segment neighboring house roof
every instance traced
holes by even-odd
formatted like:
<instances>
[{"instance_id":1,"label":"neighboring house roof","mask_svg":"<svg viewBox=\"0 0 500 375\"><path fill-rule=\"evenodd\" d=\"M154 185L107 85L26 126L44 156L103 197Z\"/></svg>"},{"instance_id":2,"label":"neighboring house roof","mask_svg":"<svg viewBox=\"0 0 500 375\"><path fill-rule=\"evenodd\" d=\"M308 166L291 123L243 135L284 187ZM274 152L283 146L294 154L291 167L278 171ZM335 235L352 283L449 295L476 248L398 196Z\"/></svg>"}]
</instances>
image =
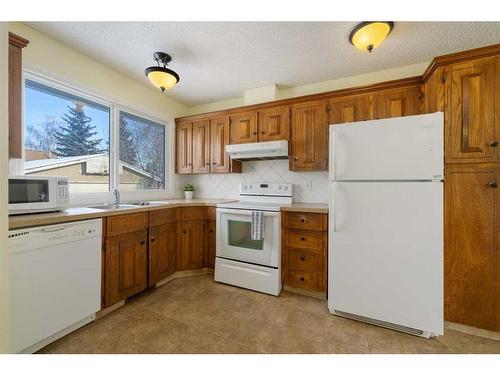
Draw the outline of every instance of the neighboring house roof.
<instances>
[{"instance_id":1,"label":"neighboring house roof","mask_svg":"<svg viewBox=\"0 0 500 375\"><path fill-rule=\"evenodd\" d=\"M50 170L71 165L83 163L99 158L104 157L108 157L108 154L104 153L99 154L65 157L61 157L49 159L31 160L25 161L24 164L25 173L28 174L46 170ZM122 161L119 162L123 167L128 169L136 173L144 176L148 178L152 178L152 174L142 169ZM155 180L160 180L157 176Z\"/></svg>"}]
</instances>

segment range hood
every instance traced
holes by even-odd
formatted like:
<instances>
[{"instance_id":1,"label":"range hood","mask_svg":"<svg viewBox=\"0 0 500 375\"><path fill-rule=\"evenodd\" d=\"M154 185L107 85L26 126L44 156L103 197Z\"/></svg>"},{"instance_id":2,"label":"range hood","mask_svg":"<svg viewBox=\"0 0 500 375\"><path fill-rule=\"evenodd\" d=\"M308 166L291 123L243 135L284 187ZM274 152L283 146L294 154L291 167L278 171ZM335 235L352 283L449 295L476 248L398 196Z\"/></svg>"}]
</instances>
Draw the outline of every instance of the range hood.
<instances>
[{"instance_id":1,"label":"range hood","mask_svg":"<svg viewBox=\"0 0 500 375\"><path fill-rule=\"evenodd\" d=\"M288 159L288 141L271 141L269 142L264 142L250 143L226 145L226 151L233 160L263 160L284 159Z\"/></svg>"}]
</instances>

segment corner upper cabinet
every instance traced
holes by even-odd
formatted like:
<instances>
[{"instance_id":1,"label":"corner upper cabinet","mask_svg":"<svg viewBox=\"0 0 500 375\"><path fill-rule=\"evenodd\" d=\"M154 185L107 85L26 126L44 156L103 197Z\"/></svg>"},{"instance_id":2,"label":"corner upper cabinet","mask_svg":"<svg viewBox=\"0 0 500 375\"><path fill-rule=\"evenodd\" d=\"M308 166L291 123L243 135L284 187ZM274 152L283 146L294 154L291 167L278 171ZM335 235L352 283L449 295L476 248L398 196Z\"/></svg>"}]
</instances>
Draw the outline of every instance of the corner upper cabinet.
<instances>
[{"instance_id":1,"label":"corner upper cabinet","mask_svg":"<svg viewBox=\"0 0 500 375\"><path fill-rule=\"evenodd\" d=\"M487 57L463 63L455 64L445 67L446 78L445 83L446 106L445 111L446 153L445 158L446 162L481 162L498 161L499 157L497 149L500 136L500 78L500 57Z\"/></svg>"},{"instance_id":2,"label":"corner upper cabinet","mask_svg":"<svg viewBox=\"0 0 500 375\"><path fill-rule=\"evenodd\" d=\"M201 120L199 121L194 121L192 124L192 173L210 173L210 120Z\"/></svg>"},{"instance_id":3,"label":"corner upper cabinet","mask_svg":"<svg viewBox=\"0 0 500 375\"><path fill-rule=\"evenodd\" d=\"M257 127L257 116L256 112L246 112L244 113L240 113L234 114L230 116L230 143L235 144L257 142L258 138Z\"/></svg>"},{"instance_id":4,"label":"corner upper cabinet","mask_svg":"<svg viewBox=\"0 0 500 375\"><path fill-rule=\"evenodd\" d=\"M423 112L421 85L412 86L397 88L382 90L374 93L373 102L373 115L374 119L382 119L387 118L407 116L419 114Z\"/></svg>"},{"instance_id":5,"label":"corner upper cabinet","mask_svg":"<svg viewBox=\"0 0 500 375\"><path fill-rule=\"evenodd\" d=\"M330 111L330 124L337 124L368 120L373 117L371 101L372 101L372 95L356 95L354 96L342 97L334 98L329 101Z\"/></svg>"},{"instance_id":6,"label":"corner upper cabinet","mask_svg":"<svg viewBox=\"0 0 500 375\"><path fill-rule=\"evenodd\" d=\"M176 124L176 173L181 174L188 174L193 172L192 163L193 163L192 154L192 140L193 142L192 133L192 122L181 122Z\"/></svg>"},{"instance_id":7,"label":"corner upper cabinet","mask_svg":"<svg viewBox=\"0 0 500 375\"><path fill-rule=\"evenodd\" d=\"M327 102L323 101L316 101L299 104L292 106L291 132L290 143L290 156L289 169L292 171L322 171L327 170L328 164L328 121Z\"/></svg>"},{"instance_id":8,"label":"corner upper cabinet","mask_svg":"<svg viewBox=\"0 0 500 375\"><path fill-rule=\"evenodd\" d=\"M279 107L277 108L263 109L258 112L258 142L287 140L289 139L289 131L290 107Z\"/></svg>"}]
</instances>

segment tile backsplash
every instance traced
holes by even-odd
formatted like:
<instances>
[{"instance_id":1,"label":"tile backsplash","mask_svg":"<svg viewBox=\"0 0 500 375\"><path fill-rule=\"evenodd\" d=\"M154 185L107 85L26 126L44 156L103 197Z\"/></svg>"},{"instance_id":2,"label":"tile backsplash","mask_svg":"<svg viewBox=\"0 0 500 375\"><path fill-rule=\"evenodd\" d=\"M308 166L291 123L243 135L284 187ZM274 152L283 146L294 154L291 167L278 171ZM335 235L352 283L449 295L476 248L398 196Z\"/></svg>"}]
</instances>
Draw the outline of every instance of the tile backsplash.
<instances>
[{"instance_id":1,"label":"tile backsplash","mask_svg":"<svg viewBox=\"0 0 500 375\"><path fill-rule=\"evenodd\" d=\"M189 175L176 175L177 187L181 191L185 183L190 183L195 186L195 198L238 198L239 192L239 186L241 182L276 182L289 183L293 184L294 193L293 194L295 202L319 203L328 203L328 172L309 172L305 173L291 172L288 169L288 160L274 160L272 161L246 161L242 163L243 169L241 174L211 174ZM309 189L307 185L311 185Z\"/></svg>"}]
</instances>

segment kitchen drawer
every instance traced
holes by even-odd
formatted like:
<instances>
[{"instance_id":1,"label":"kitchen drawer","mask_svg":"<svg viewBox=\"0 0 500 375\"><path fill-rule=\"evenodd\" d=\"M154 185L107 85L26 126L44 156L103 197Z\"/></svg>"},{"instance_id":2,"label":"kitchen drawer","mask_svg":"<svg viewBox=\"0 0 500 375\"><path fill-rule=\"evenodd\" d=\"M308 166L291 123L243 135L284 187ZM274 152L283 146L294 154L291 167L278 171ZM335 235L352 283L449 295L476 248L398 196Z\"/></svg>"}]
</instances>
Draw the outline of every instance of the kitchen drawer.
<instances>
[{"instance_id":1,"label":"kitchen drawer","mask_svg":"<svg viewBox=\"0 0 500 375\"><path fill-rule=\"evenodd\" d=\"M150 227L166 224L172 223L180 220L180 208L170 208L166 209L151 211L149 214L150 223Z\"/></svg>"},{"instance_id":2,"label":"kitchen drawer","mask_svg":"<svg viewBox=\"0 0 500 375\"><path fill-rule=\"evenodd\" d=\"M298 288L315 291L324 291L324 288L322 286L322 273L311 273L298 271L294 271L290 270L286 276L285 284Z\"/></svg>"},{"instance_id":3,"label":"kitchen drawer","mask_svg":"<svg viewBox=\"0 0 500 375\"><path fill-rule=\"evenodd\" d=\"M284 237L285 237L285 243L287 247L291 247L305 249L309 249L314 250L318 252L322 249L323 245L323 238L324 234L323 232L306 230L286 229Z\"/></svg>"},{"instance_id":4,"label":"kitchen drawer","mask_svg":"<svg viewBox=\"0 0 500 375\"><path fill-rule=\"evenodd\" d=\"M216 207L207 207L206 210L206 216L207 220L212 221L216 221Z\"/></svg>"},{"instance_id":5,"label":"kitchen drawer","mask_svg":"<svg viewBox=\"0 0 500 375\"><path fill-rule=\"evenodd\" d=\"M182 221L203 220L207 219L206 218L206 213L205 208L207 207L186 207L182 208Z\"/></svg>"},{"instance_id":6,"label":"kitchen drawer","mask_svg":"<svg viewBox=\"0 0 500 375\"><path fill-rule=\"evenodd\" d=\"M323 259L322 255L314 251L304 250L306 249L287 248L286 250L287 258L286 256L287 262L286 269L292 271L301 271L309 273L323 273L324 270Z\"/></svg>"},{"instance_id":7,"label":"kitchen drawer","mask_svg":"<svg viewBox=\"0 0 500 375\"><path fill-rule=\"evenodd\" d=\"M131 233L136 231L143 230L148 228L148 212L142 212L140 213L128 214L112 216L107 217L106 223L107 223L106 233L107 237L115 236L126 233Z\"/></svg>"},{"instance_id":8,"label":"kitchen drawer","mask_svg":"<svg viewBox=\"0 0 500 375\"><path fill-rule=\"evenodd\" d=\"M282 222L284 227L291 228L304 229L322 231L326 231L327 227L327 215L320 213L293 212L292 212L282 212Z\"/></svg>"}]
</instances>

